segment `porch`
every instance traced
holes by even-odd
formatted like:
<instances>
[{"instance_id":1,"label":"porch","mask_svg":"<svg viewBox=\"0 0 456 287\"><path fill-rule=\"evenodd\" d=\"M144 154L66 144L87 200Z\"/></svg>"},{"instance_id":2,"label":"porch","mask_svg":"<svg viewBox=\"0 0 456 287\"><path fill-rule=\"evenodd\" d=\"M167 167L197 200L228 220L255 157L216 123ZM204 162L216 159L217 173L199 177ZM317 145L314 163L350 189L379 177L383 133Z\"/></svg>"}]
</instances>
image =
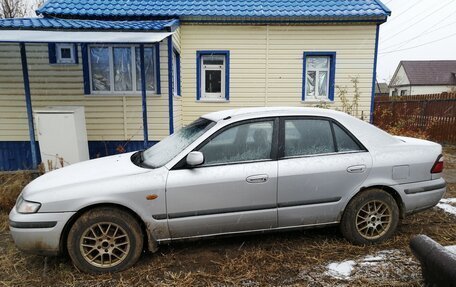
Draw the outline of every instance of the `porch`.
<instances>
[{"instance_id":1,"label":"porch","mask_svg":"<svg viewBox=\"0 0 456 287\"><path fill-rule=\"evenodd\" d=\"M18 47L9 49L4 58L20 58L22 95L12 90L17 87L12 84L5 84L6 99L0 105L0 128L9 131L0 136L0 170L34 169L40 161L39 146L37 142L33 113L35 106L40 107L44 105L79 105L86 106L87 127L89 135L88 145L91 158L119 152L136 150L148 147L168 134L173 133L175 122L174 115L175 103L180 101L173 96L174 79L173 52L179 49L174 43L173 38L179 26L179 20L128 21L74 20L43 18L32 18L28 19L8 19L0 20L0 44ZM94 76L97 72L90 58L98 52L112 51L118 47L119 54L130 56L130 61L119 62L130 69L124 69L131 74L128 83L121 79L118 86L112 70L107 85L112 87L110 91L106 91L106 79L98 77L95 83ZM25 105L27 134L22 133L17 128L22 121L13 102L20 98ZM0 75L7 77L15 71L8 71L14 60L5 59L6 64L0 70ZM46 63L38 56L47 47L50 63ZM61 58L62 53L76 63L57 63L57 57ZM98 85L105 80L105 90ZM69 50L64 49L70 47L74 47L74 54ZM36 68L44 65L53 69ZM109 66L113 66L111 53ZM67 84L63 84L63 73ZM17 120L13 113L18 115Z\"/></svg>"}]
</instances>

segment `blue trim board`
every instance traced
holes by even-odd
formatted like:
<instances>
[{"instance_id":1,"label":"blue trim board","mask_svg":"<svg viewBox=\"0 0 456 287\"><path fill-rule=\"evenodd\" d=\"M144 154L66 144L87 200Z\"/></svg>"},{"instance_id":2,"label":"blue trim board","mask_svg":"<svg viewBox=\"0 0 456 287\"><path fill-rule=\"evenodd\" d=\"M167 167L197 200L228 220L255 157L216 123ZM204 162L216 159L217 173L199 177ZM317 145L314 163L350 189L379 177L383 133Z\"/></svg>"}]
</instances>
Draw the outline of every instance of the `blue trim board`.
<instances>
[{"instance_id":1,"label":"blue trim board","mask_svg":"<svg viewBox=\"0 0 456 287\"><path fill-rule=\"evenodd\" d=\"M56 44L54 43L48 43L48 50L49 64L55 64L57 63L56 50Z\"/></svg>"},{"instance_id":2,"label":"blue trim board","mask_svg":"<svg viewBox=\"0 0 456 287\"><path fill-rule=\"evenodd\" d=\"M236 19L213 19L215 20L207 19L196 20L188 19L181 19L180 22L182 24L282 24L286 25L293 24L353 24L362 23L381 24L386 22L387 18L385 17L381 19L356 19L334 20L330 19L326 20L280 20L260 19L256 20Z\"/></svg>"},{"instance_id":3,"label":"blue trim board","mask_svg":"<svg viewBox=\"0 0 456 287\"><path fill-rule=\"evenodd\" d=\"M33 165L32 155L30 147L30 141L0 141L0 171L25 170L30 170L34 169L34 163ZM37 147L37 161L41 162L38 142L35 142L35 146Z\"/></svg>"},{"instance_id":4,"label":"blue trim board","mask_svg":"<svg viewBox=\"0 0 456 287\"><path fill-rule=\"evenodd\" d=\"M154 44L155 50L155 58L156 76L156 94L159 95L161 94L161 82L160 63L160 42L158 42Z\"/></svg>"},{"instance_id":5,"label":"blue trim board","mask_svg":"<svg viewBox=\"0 0 456 287\"><path fill-rule=\"evenodd\" d=\"M221 55L225 56L225 99L229 101L230 83L230 51L228 50L205 50L201 51L197 51L196 60L197 78L196 76L197 84L197 92L196 99L199 100L201 99L201 60L202 56L207 55Z\"/></svg>"},{"instance_id":6,"label":"blue trim board","mask_svg":"<svg viewBox=\"0 0 456 287\"><path fill-rule=\"evenodd\" d=\"M107 156L114 155L124 152L131 152L145 149L151 147L159 141L148 141L148 145L145 147L143 141L89 141L88 143L90 159L98 158Z\"/></svg>"},{"instance_id":7,"label":"blue trim board","mask_svg":"<svg viewBox=\"0 0 456 287\"><path fill-rule=\"evenodd\" d=\"M29 141L0 141L0 171L28 170L32 170L33 168L32 158ZM144 145L143 141L122 141L89 141L88 143L90 159L98 158L106 156L118 154L124 152L130 152L144 149ZM38 162L41 162L38 142L36 142ZM159 141L149 141L147 148L148 147L152 146Z\"/></svg>"},{"instance_id":8,"label":"blue trim board","mask_svg":"<svg viewBox=\"0 0 456 287\"><path fill-rule=\"evenodd\" d=\"M173 51L174 55L176 58L176 65L177 83L177 91L176 95L179 96L181 96L181 73L180 68L181 70L181 65L180 60L181 62L180 56L180 52L174 47L173 46ZM173 87L174 89L174 86Z\"/></svg>"},{"instance_id":9,"label":"blue trim board","mask_svg":"<svg viewBox=\"0 0 456 287\"><path fill-rule=\"evenodd\" d=\"M379 31L380 25L377 25L376 30L375 50L374 56L373 71L372 87L371 96L370 118L370 123L373 123L374 103L375 91L377 68L378 49L379 39Z\"/></svg>"},{"instance_id":10,"label":"blue trim board","mask_svg":"<svg viewBox=\"0 0 456 287\"><path fill-rule=\"evenodd\" d=\"M78 49L78 45L77 43L73 43L74 48L74 52L75 64L79 64L79 60Z\"/></svg>"},{"instance_id":11,"label":"blue trim board","mask_svg":"<svg viewBox=\"0 0 456 287\"><path fill-rule=\"evenodd\" d=\"M173 134L174 133L174 129L173 108L173 73L172 64L173 48L172 35L171 35L167 37L168 54L167 52L168 60L168 92L169 124L169 134Z\"/></svg>"},{"instance_id":12,"label":"blue trim board","mask_svg":"<svg viewBox=\"0 0 456 287\"><path fill-rule=\"evenodd\" d=\"M24 43L19 43L20 49L22 67L24 86L24 90L26 106L28 122L29 133L32 162L33 167L37 167L38 163L38 155L35 137L35 132L34 128L33 115L30 87L28 69L27 61L26 48Z\"/></svg>"},{"instance_id":13,"label":"blue trim board","mask_svg":"<svg viewBox=\"0 0 456 287\"><path fill-rule=\"evenodd\" d=\"M86 95L90 95L91 91L90 90L90 77L89 66L89 62L88 45L84 43L81 46L82 62L83 78L84 94Z\"/></svg>"},{"instance_id":14,"label":"blue trim board","mask_svg":"<svg viewBox=\"0 0 456 287\"><path fill-rule=\"evenodd\" d=\"M145 57L144 44L140 44L139 48L140 50L140 63L141 85L142 105L143 127L144 147L145 149L148 145L148 128L147 107L147 97L146 82L145 61Z\"/></svg>"},{"instance_id":15,"label":"blue trim board","mask_svg":"<svg viewBox=\"0 0 456 287\"><path fill-rule=\"evenodd\" d=\"M336 52L323 52L319 51L317 52L304 52L303 55L303 63L302 86L302 101L305 101L306 81L306 60L308 56L329 56L330 58L330 62L329 85L329 91L328 98L330 101L334 101L335 89L335 81L336 59Z\"/></svg>"}]
</instances>

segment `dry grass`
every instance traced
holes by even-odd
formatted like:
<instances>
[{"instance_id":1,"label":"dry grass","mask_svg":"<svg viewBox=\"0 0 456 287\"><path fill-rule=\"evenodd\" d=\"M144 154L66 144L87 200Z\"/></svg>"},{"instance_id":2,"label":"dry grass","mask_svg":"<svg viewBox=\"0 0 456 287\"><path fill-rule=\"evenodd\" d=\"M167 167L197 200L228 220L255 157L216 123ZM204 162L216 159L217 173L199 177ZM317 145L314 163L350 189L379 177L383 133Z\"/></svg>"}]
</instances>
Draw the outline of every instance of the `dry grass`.
<instances>
[{"instance_id":1,"label":"dry grass","mask_svg":"<svg viewBox=\"0 0 456 287\"><path fill-rule=\"evenodd\" d=\"M410 216L403 220L394 237L385 243L373 246L354 246L344 240L337 228L330 228L229 238L177 243L167 246L162 246L157 254L144 254L138 263L132 268L123 272L98 276L92 276L78 272L66 257L45 258L18 252L7 232L0 232L0 285L9 286L169 286L352 286L423 286L420 267L411 254L408 245L412 236L422 233L428 235L444 245L456 245L456 218L438 208L434 208L424 212ZM392 250L395 255L388 256L380 267L358 266L350 279L337 279L326 274L328 263L346 260L357 260L384 250ZM456 197L456 183L451 183L446 197ZM5 230L7 218L6 213L0 213L0 230ZM456 149L445 149L448 163L448 154L456 155ZM455 162L446 165L451 167Z\"/></svg>"},{"instance_id":2,"label":"dry grass","mask_svg":"<svg viewBox=\"0 0 456 287\"><path fill-rule=\"evenodd\" d=\"M29 172L19 172L15 173L0 173L0 212L9 211L13 207L18 196L22 190L25 186L27 184L32 180L32 174Z\"/></svg>"}]
</instances>

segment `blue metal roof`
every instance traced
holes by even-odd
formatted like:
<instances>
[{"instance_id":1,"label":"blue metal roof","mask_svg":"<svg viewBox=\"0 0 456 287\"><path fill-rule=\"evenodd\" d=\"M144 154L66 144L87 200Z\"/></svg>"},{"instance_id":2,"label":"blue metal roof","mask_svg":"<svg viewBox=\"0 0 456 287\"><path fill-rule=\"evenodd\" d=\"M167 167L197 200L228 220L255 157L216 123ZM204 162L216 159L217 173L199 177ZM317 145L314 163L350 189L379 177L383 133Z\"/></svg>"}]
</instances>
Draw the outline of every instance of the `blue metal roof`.
<instances>
[{"instance_id":1,"label":"blue metal roof","mask_svg":"<svg viewBox=\"0 0 456 287\"><path fill-rule=\"evenodd\" d=\"M47 29L51 30L55 29L60 30L64 29L83 30L117 30L140 31L173 31L179 24L179 20L175 19L167 20L135 21L112 21L90 20L74 20L47 18L13 18L9 19L0 19L0 29L23 29L27 30L40 29Z\"/></svg>"},{"instance_id":2,"label":"blue metal roof","mask_svg":"<svg viewBox=\"0 0 456 287\"><path fill-rule=\"evenodd\" d=\"M378 0L251 0L48 0L36 13L51 16L68 16L105 18L120 17L224 17L236 17L249 18L253 17L272 18L358 18L362 17L379 18L384 18L390 15L390 10Z\"/></svg>"}]
</instances>

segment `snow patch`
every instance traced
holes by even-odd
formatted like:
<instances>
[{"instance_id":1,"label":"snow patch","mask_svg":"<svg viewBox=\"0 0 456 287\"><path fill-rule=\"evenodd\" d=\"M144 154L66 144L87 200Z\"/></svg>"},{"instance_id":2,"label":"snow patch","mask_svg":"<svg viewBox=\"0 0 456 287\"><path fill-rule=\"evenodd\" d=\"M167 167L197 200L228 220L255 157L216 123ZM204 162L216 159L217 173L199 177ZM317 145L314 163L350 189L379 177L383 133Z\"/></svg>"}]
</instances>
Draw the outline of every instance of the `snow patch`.
<instances>
[{"instance_id":1,"label":"snow patch","mask_svg":"<svg viewBox=\"0 0 456 287\"><path fill-rule=\"evenodd\" d=\"M456 203L456 198L444 198L440 200L440 203L445 203L449 204Z\"/></svg>"},{"instance_id":2,"label":"snow patch","mask_svg":"<svg viewBox=\"0 0 456 287\"><path fill-rule=\"evenodd\" d=\"M340 279L348 279L350 276L356 263L355 261L351 260L347 261L345 261L338 263L331 263L327 265L327 270L328 268L327 274L333 277Z\"/></svg>"},{"instance_id":3,"label":"snow patch","mask_svg":"<svg viewBox=\"0 0 456 287\"><path fill-rule=\"evenodd\" d=\"M456 198L443 198L445 199L441 199L437 206L439 208L446 212L456 216L456 207L450 204L455 204L456 202Z\"/></svg>"},{"instance_id":4,"label":"snow patch","mask_svg":"<svg viewBox=\"0 0 456 287\"><path fill-rule=\"evenodd\" d=\"M368 255L359 259L342 261L340 262L332 262L326 266L327 271L323 274L337 279L351 280L352 274L357 273L363 274L367 274L377 269L381 270L386 268L393 264L394 259L403 257L405 255L399 250L394 250L386 250L380 251L373 255Z\"/></svg>"}]
</instances>

